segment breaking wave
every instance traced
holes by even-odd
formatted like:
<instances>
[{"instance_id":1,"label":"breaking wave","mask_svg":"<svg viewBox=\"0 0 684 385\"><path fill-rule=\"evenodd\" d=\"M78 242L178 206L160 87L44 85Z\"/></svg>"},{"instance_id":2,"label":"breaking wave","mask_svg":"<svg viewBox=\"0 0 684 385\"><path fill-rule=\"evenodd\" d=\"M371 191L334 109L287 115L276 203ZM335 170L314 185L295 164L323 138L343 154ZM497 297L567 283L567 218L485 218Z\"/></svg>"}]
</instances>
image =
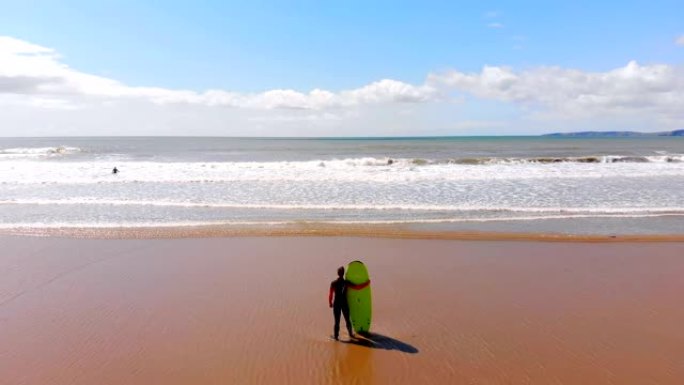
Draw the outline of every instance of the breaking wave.
<instances>
[{"instance_id":1,"label":"breaking wave","mask_svg":"<svg viewBox=\"0 0 684 385\"><path fill-rule=\"evenodd\" d=\"M665 177L684 177L684 155L659 155L646 157L606 156L595 158L465 158L444 160L375 158L359 158L299 161L241 162L190 162L108 161L97 160L87 161L37 161L33 159L8 159L0 162L0 184L31 184L156 183L221 183L243 181L300 181L323 182L411 183L420 181L511 180L587 178L617 177L621 178L658 176ZM43 150L39 156L49 156L51 150ZM111 172L115 165L120 172L116 175ZM62 153L75 150L64 149Z\"/></svg>"},{"instance_id":2,"label":"breaking wave","mask_svg":"<svg viewBox=\"0 0 684 385\"><path fill-rule=\"evenodd\" d=\"M423 159L419 158L410 160L410 163L415 165L448 164L475 165L508 164L541 164L564 163L665 163L678 163L684 161L684 154L672 154L668 155L640 156L608 155L572 157L491 157L455 158L443 160L439 160ZM385 164L389 161L384 161Z\"/></svg>"},{"instance_id":3,"label":"breaking wave","mask_svg":"<svg viewBox=\"0 0 684 385\"><path fill-rule=\"evenodd\" d=\"M54 147L28 147L10 148L0 149L0 159L5 158L31 158L52 157L65 155L78 153L83 151L79 147L60 146Z\"/></svg>"}]
</instances>

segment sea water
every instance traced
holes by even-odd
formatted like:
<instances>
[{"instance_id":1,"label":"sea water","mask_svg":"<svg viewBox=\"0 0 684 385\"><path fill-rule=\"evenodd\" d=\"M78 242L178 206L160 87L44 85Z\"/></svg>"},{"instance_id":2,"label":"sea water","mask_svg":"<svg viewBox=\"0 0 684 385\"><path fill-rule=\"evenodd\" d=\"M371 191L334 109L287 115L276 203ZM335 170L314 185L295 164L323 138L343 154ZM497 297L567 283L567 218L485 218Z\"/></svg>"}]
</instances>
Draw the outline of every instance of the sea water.
<instances>
[{"instance_id":1,"label":"sea water","mask_svg":"<svg viewBox=\"0 0 684 385\"><path fill-rule=\"evenodd\" d=\"M356 224L396 224L465 230L619 234L684 233L684 138L668 137L625 138L484 137L291 139L269 138L137 137L133 138L0 138L0 228L123 227L221 225L267 225L309 222Z\"/></svg>"}]
</instances>

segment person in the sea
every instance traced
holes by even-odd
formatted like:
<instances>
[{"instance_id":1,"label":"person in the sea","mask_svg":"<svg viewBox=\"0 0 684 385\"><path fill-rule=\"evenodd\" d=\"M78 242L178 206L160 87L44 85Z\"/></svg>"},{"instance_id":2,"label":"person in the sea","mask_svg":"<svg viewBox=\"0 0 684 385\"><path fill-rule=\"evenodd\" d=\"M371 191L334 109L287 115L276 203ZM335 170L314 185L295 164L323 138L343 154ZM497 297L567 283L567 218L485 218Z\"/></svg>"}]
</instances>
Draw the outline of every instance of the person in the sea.
<instances>
[{"instance_id":1,"label":"person in the sea","mask_svg":"<svg viewBox=\"0 0 684 385\"><path fill-rule=\"evenodd\" d=\"M114 167L112 171L113 174L116 174L120 171L116 168L118 167Z\"/></svg>"},{"instance_id":2,"label":"person in the sea","mask_svg":"<svg viewBox=\"0 0 684 385\"><path fill-rule=\"evenodd\" d=\"M356 286L344 279L344 275L345 271L344 267L339 267L337 271L338 277L337 279L331 282L330 287L328 300L330 308L333 308L334 324L334 336L335 340L339 340L340 319L340 315L344 316L345 321L348 333L351 339L355 337L352 330L352 326L349 315L349 306L346 293L348 288Z\"/></svg>"}]
</instances>

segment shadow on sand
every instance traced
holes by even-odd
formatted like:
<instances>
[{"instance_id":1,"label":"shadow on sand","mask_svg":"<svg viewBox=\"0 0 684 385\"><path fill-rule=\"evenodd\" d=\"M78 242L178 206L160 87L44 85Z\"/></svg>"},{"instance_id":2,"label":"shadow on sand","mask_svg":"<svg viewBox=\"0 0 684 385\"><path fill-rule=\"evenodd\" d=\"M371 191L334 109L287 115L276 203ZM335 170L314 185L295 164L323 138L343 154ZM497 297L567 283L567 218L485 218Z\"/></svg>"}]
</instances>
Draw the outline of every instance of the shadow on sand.
<instances>
[{"instance_id":1,"label":"shadow on sand","mask_svg":"<svg viewBox=\"0 0 684 385\"><path fill-rule=\"evenodd\" d=\"M414 354L420 352L417 348L409 344L387 336L381 334L368 332L370 333L357 333L355 338L343 342L375 349L394 350L400 351L405 353Z\"/></svg>"}]
</instances>

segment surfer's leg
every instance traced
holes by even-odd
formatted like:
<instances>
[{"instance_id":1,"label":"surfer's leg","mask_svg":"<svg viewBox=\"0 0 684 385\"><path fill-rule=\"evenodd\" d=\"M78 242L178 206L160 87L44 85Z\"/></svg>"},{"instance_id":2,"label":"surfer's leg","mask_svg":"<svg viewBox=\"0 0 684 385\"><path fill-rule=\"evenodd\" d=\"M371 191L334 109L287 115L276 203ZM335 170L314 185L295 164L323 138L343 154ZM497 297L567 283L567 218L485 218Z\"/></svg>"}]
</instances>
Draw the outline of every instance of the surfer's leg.
<instances>
[{"instance_id":1,"label":"surfer's leg","mask_svg":"<svg viewBox=\"0 0 684 385\"><path fill-rule=\"evenodd\" d=\"M354 338L354 334L352 328L352 324L350 320L350 315L349 306L347 305L342 307L342 313L344 317L349 336Z\"/></svg>"},{"instance_id":2,"label":"surfer's leg","mask_svg":"<svg viewBox=\"0 0 684 385\"><path fill-rule=\"evenodd\" d=\"M340 306L336 305L333 308L334 322L335 320L334 327L334 338L337 340L339 336L340 321L340 317L342 309Z\"/></svg>"}]
</instances>

